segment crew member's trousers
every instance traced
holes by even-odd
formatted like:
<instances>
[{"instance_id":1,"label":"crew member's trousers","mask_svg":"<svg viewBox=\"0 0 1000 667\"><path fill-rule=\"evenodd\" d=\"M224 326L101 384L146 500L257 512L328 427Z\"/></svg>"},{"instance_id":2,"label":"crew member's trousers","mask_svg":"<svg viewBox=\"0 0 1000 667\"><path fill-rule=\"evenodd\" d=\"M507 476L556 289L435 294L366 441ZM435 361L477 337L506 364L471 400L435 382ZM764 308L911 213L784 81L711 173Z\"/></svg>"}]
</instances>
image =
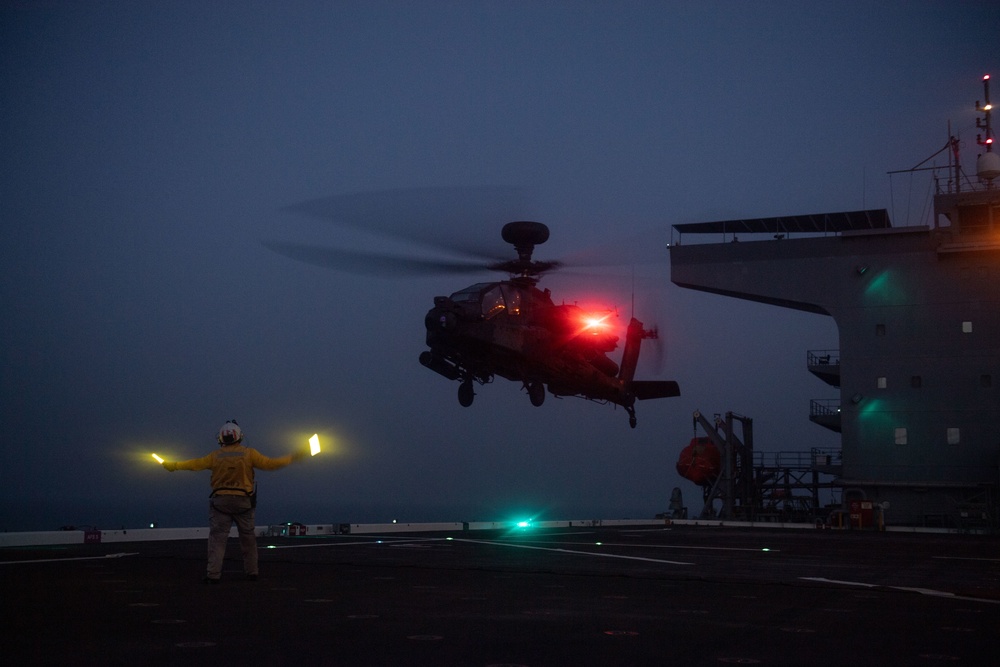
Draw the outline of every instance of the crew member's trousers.
<instances>
[{"instance_id":1,"label":"crew member's trousers","mask_svg":"<svg viewBox=\"0 0 1000 667\"><path fill-rule=\"evenodd\" d=\"M209 520L210 532L208 540L207 577L218 580L221 576L229 532L234 521L237 525L244 566L244 574L249 575L258 575L258 557L255 532L255 511L248 496L237 495L219 495L210 499Z\"/></svg>"}]
</instances>

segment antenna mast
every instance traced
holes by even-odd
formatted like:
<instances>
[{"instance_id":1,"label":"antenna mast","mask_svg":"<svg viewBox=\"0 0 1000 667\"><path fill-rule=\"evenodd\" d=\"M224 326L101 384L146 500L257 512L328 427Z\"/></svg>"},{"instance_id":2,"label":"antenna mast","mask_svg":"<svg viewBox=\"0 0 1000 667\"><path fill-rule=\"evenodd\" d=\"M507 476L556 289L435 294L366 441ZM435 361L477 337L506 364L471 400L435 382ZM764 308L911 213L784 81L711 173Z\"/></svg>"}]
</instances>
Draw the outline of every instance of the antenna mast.
<instances>
[{"instance_id":1,"label":"antenna mast","mask_svg":"<svg viewBox=\"0 0 1000 667\"><path fill-rule=\"evenodd\" d=\"M985 136L977 134L977 144L986 146L986 151L991 153L994 139L991 124L991 117L992 105L990 101L989 85L990 75L986 74L983 78L985 102L982 106L978 100L976 103L976 110L984 113L984 119L977 118L976 125L977 129L985 129Z\"/></svg>"},{"instance_id":2,"label":"antenna mast","mask_svg":"<svg viewBox=\"0 0 1000 667\"><path fill-rule=\"evenodd\" d=\"M987 189L992 189L994 179L1000 176L1000 156L992 152L994 139L991 121L992 104L990 100L989 89L990 74L983 77L985 99L983 105L976 101L976 110L984 114L984 118L976 118L976 128L984 130L984 134L977 134L977 143L986 147L986 152L977 157L977 175L986 185Z\"/></svg>"}]
</instances>

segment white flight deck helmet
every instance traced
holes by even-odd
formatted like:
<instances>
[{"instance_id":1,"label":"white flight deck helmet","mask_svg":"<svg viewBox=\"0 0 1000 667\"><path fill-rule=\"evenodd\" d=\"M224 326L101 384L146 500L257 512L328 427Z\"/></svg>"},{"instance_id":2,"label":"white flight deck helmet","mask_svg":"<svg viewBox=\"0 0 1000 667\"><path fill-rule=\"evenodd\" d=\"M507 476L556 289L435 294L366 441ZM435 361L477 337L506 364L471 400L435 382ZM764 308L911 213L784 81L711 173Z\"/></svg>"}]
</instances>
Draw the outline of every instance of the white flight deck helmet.
<instances>
[{"instance_id":1,"label":"white flight deck helmet","mask_svg":"<svg viewBox=\"0 0 1000 667\"><path fill-rule=\"evenodd\" d=\"M241 429L235 420L229 420L219 430L217 438L221 446L236 444L241 442L243 438L243 434Z\"/></svg>"}]
</instances>

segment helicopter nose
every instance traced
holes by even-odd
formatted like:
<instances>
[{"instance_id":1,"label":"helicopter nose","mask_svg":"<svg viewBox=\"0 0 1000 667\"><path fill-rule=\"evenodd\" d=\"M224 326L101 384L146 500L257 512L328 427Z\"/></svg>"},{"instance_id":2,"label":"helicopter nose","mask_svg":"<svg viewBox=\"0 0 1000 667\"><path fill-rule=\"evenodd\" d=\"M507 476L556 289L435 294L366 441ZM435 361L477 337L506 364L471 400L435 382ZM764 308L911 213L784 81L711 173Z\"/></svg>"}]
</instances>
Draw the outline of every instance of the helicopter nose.
<instances>
[{"instance_id":1,"label":"helicopter nose","mask_svg":"<svg viewBox=\"0 0 1000 667\"><path fill-rule=\"evenodd\" d=\"M425 317L425 326L429 332L435 332L450 331L454 329L457 324L457 316L451 311L439 308L434 308L429 311Z\"/></svg>"}]
</instances>

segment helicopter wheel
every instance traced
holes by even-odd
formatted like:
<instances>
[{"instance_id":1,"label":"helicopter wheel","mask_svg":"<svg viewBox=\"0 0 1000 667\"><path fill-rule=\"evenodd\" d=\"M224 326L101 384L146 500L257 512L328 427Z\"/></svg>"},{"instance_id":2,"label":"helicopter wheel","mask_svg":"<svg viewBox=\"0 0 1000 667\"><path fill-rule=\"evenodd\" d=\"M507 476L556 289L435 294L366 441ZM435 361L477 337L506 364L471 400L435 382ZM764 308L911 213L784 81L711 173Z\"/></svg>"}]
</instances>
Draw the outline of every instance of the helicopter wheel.
<instances>
[{"instance_id":1,"label":"helicopter wheel","mask_svg":"<svg viewBox=\"0 0 1000 667\"><path fill-rule=\"evenodd\" d=\"M472 381L468 379L461 382L458 391L458 399L461 406L468 407L472 405L475 395Z\"/></svg>"},{"instance_id":2,"label":"helicopter wheel","mask_svg":"<svg viewBox=\"0 0 1000 667\"><path fill-rule=\"evenodd\" d=\"M633 408L627 408L629 416L629 424L632 429L636 428L637 423L637 419Z\"/></svg>"},{"instance_id":3,"label":"helicopter wheel","mask_svg":"<svg viewBox=\"0 0 1000 667\"><path fill-rule=\"evenodd\" d=\"M539 407L539 406L543 405L545 398L545 388L542 382L530 382L527 386L529 398L533 406Z\"/></svg>"}]
</instances>

